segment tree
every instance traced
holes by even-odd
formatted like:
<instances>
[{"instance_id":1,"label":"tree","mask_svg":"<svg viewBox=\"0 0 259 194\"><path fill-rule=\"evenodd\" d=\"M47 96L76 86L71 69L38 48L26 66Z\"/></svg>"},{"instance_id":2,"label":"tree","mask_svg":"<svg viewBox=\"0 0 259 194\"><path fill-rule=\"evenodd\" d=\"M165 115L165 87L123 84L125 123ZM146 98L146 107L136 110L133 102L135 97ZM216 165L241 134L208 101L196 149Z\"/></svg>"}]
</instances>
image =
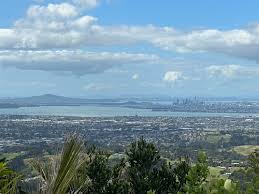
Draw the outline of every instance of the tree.
<instances>
[{"instance_id":1,"label":"tree","mask_svg":"<svg viewBox=\"0 0 259 194\"><path fill-rule=\"evenodd\" d=\"M252 177L251 182L247 184L247 186L246 193L249 194L259 193L259 152L257 151L254 152L249 155L248 161L249 167L249 168L247 172L247 176L251 176Z\"/></svg>"},{"instance_id":2,"label":"tree","mask_svg":"<svg viewBox=\"0 0 259 194\"><path fill-rule=\"evenodd\" d=\"M137 194L146 194L147 192L148 191L152 189L152 185L151 180L152 172L156 165L158 165L158 160L159 162L160 157L158 149L154 146L154 144L146 142L143 137L141 139L132 143L129 148L126 152L128 165L129 165L128 170L129 181L132 187L133 192Z\"/></svg>"},{"instance_id":3,"label":"tree","mask_svg":"<svg viewBox=\"0 0 259 194\"><path fill-rule=\"evenodd\" d=\"M117 164L113 167L109 164L109 158L110 154L106 152L99 150L94 147L92 147L87 150L88 160L86 160L82 166L78 171L77 176L74 180L72 184L74 188L81 188L81 191L86 194L122 194L129 193L130 186L125 177L125 160L121 161L121 163Z\"/></svg>"},{"instance_id":4,"label":"tree","mask_svg":"<svg viewBox=\"0 0 259 194\"><path fill-rule=\"evenodd\" d=\"M188 158L185 158L183 161L181 158L180 162L178 162L174 170L175 175L176 173L177 181L177 188L178 192L182 192L186 183L187 179L187 176L190 170L190 164Z\"/></svg>"},{"instance_id":5,"label":"tree","mask_svg":"<svg viewBox=\"0 0 259 194\"><path fill-rule=\"evenodd\" d=\"M119 194L132 193L131 185L127 179L127 172L126 174L127 165L125 159L122 159L119 163L114 166L112 170L112 176L111 180L108 184L108 186L106 192L108 194Z\"/></svg>"},{"instance_id":6,"label":"tree","mask_svg":"<svg viewBox=\"0 0 259 194\"><path fill-rule=\"evenodd\" d=\"M159 194L173 193L177 193L178 189L177 178L173 168L172 165L168 165L165 163L159 168L155 168L152 173L151 176L151 186L152 190Z\"/></svg>"},{"instance_id":7,"label":"tree","mask_svg":"<svg viewBox=\"0 0 259 194\"><path fill-rule=\"evenodd\" d=\"M207 193L210 194L239 194L241 193L240 189L237 184L233 182L233 181L229 179L225 180L218 178L214 179L212 179L208 181L206 185L205 185Z\"/></svg>"},{"instance_id":8,"label":"tree","mask_svg":"<svg viewBox=\"0 0 259 194\"><path fill-rule=\"evenodd\" d=\"M187 176L187 180L185 190L187 194L206 194L206 191L204 187L204 184L206 184L206 180L209 173L208 165L207 161L207 157L205 152L199 152L198 157L197 163L192 167L191 168Z\"/></svg>"},{"instance_id":9,"label":"tree","mask_svg":"<svg viewBox=\"0 0 259 194\"><path fill-rule=\"evenodd\" d=\"M32 165L34 169L38 172L41 178L40 191L45 194L64 194L68 192L71 187L70 187L73 180L77 175L78 170L82 165L84 163L85 159L84 155L82 155L83 146L82 142L78 137L72 136L65 141L61 155L57 155L57 156L50 159L46 162L42 162L38 160L32 161ZM76 191L70 191L73 192L78 192L81 188Z\"/></svg>"},{"instance_id":10,"label":"tree","mask_svg":"<svg viewBox=\"0 0 259 194\"><path fill-rule=\"evenodd\" d=\"M95 149L90 152L89 153L89 160L87 160L83 166L84 169L81 169L82 176L88 177L89 179L89 184L85 187L84 191L85 193L94 194L102 194L106 193L107 185L108 187L108 182L110 181L112 172L111 167L108 166L108 160L110 155L107 153Z\"/></svg>"}]
</instances>

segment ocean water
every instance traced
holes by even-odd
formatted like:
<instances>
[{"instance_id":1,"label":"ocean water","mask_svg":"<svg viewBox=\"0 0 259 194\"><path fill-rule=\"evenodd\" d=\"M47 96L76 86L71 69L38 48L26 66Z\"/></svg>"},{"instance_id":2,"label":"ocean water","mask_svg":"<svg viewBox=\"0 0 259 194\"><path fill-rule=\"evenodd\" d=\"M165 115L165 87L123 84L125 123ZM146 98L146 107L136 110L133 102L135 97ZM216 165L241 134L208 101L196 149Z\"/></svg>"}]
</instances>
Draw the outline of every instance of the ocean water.
<instances>
[{"instance_id":1,"label":"ocean water","mask_svg":"<svg viewBox=\"0 0 259 194\"><path fill-rule=\"evenodd\" d=\"M52 116L50 115L57 116L69 116L92 117L103 117L126 116L162 116L183 117L259 117L259 114L231 113L215 113L193 112L182 112L154 111L147 109L141 109L127 108L119 107L103 106L105 107L99 106L94 106L51 106L29 107L23 107L15 109L0 109L0 115L43 115Z\"/></svg>"}]
</instances>

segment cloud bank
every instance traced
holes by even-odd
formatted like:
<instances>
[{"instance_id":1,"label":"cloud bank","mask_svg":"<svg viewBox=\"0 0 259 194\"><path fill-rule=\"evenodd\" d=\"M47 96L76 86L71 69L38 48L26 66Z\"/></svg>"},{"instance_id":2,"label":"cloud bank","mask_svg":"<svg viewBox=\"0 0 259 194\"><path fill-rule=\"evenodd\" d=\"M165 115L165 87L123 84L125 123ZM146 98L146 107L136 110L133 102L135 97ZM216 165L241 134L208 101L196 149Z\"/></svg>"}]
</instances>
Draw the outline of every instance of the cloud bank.
<instances>
[{"instance_id":1,"label":"cloud bank","mask_svg":"<svg viewBox=\"0 0 259 194\"><path fill-rule=\"evenodd\" d=\"M147 44L165 51L176 52L195 52L199 53L204 52L218 53L259 62L259 25L255 25L244 28L228 30L212 29L207 29L184 31L170 27L159 27L151 25L141 26L129 26L125 25L117 26L104 26L99 24L98 18L85 14L85 10L92 9L99 5L100 0L72 0L65 3L42 5L34 5L29 7L24 17L16 21L12 27L4 29L0 29L0 63L4 66L9 67L15 67L19 69L54 71L67 71L78 74L99 73L116 66L127 64L139 64L143 63L148 64L158 64L161 59L157 56L148 54L128 53L112 53L100 52L92 53L85 51L89 48L93 46L103 49L116 46L120 46L126 48L130 45L140 45ZM232 67L219 70L213 66L208 69L213 74L229 74L237 70ZM182 75L172 72L168 72L163 79L166 81L174 81L174 79L179 79Z\"/></svg>"},{"instance_id":2,"label":"cloud bank","mask_svg":"<svg viewBox=\"0 0 259 194\"><path fill-rule=\"evenodd\" d=\"M54 71L58 72L60 71L74 73L72 74L82 75L92 73L101 73L111 68L120 66L128 64L139 64L143 63L148 64L153 64L160 60L156 55L138 54L119 53L99 52L73 51L61 50L63 51L0 51L0 64L5 67L14 67L18 69L28 70Z\"/></svg>"}]
</instances>

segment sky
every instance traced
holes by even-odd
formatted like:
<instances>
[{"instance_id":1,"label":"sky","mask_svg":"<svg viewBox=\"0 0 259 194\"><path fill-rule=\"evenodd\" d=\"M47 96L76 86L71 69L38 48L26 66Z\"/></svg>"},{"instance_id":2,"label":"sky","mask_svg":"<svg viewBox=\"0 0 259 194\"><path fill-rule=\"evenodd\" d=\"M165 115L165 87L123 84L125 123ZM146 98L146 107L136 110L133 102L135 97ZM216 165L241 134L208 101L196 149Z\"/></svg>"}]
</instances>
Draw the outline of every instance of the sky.
<instances>
[{"instance_id":1,"label":"sky","mask_svg":"<svg viewBox=\"0 0 259 194\"><path fill-rule=\"evenodd\" d=\"M34 96L49 93L57 95L92 98L121 97L139 97L182 96L225 97L229 96L244 97L259 97L259 23L258 0L243 1L239 0L180 0L47 0L10 0L0 2L0 97Z\"/></svg>"}]
</instances>

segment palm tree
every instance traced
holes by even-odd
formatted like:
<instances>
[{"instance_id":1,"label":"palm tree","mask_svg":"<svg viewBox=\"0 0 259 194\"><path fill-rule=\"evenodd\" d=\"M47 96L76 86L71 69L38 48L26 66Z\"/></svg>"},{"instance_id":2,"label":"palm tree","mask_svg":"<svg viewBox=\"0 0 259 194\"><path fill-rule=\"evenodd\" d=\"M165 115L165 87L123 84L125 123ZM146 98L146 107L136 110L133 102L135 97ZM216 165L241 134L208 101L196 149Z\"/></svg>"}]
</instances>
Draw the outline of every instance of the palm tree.
<instances>
[{"instance_id":1,"label":"palm tree","mask_svg":"<svg viewBox=\"0 0 259 194\"><path fill-rule=\"evenodd\" d=\"M6 163L2 162L0 162L0 193L3 194L1 193L15 194L16 192L17 187L17 183L20 179L22 177L18 175L17 174L7 167Z\"/></svg>"},{"instance_id":2,"label":"palm tree","mask_svg":"<svg viewBox=\"0 0 259 194\"><path fill-rule=\"evenodd\" d=\"M39 173L41 180L40 189L40 193L47 194L56 194L75 193L79 193L81 188L77 188L77 190L72 190L71 185L76 176L79 169L86 160L86 156L82 153L83 149L83 142L79 138L75 136L70 136L66 141L63 147L62 153L50 159L46 162L42 162L38 160L32 161L32 167Z\"/></svg>"}]
</instances>

